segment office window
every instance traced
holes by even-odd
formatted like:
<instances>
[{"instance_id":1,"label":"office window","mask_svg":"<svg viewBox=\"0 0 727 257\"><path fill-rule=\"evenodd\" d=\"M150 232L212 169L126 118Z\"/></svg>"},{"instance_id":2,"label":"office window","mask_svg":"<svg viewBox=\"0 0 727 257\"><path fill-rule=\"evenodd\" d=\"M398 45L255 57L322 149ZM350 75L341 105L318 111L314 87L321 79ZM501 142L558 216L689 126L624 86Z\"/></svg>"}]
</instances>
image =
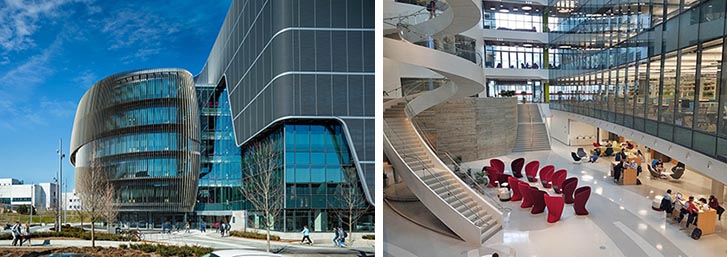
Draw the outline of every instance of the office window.
<instances>
[{"instance_id":1,"label":"office window","mask_svg":"<svg viewBox=\"0 0 727 257\"><path fill-rule=\"evenodd\" d=\"M696 109L696 128L703 131L715 133L717 128L718 102L719 89L718 82L721 73L723 40L719 39L702 44L704 49L701 51L700 76L698 95Z\"/></svg>"}]
</instances>

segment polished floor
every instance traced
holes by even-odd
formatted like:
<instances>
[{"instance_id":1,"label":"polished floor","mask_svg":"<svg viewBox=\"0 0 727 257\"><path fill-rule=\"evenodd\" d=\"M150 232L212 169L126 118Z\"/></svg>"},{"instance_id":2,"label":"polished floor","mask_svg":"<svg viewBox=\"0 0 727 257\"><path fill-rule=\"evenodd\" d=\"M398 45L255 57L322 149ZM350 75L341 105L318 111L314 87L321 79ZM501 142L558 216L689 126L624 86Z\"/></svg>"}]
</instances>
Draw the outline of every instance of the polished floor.
<instances>
[{"instance_id":1,"label":"polished floor","mask_svg":"<svg viewBox=\"0 0 727 257\"><path fill-rule=\"evenodd\" d=\"M541 165L552 164L558 169L563 168L568 169L568 177L579 177L579 186L590 185L593 191L587 206L590 216L575 216L571 205L566 206L561 221L551 224L546 222L546 213L535 215L530 214L529 209L520 209L519 203L507 202L502 204L512 210L505 214L505 228L502 233L503 242L487 242L483 248L503 249L519 256L538 257L557 256L647 256L652 257L685 256L727 256L727 232L724 228L727 218L717 223L716 234L706 235L699 240L692 240L688 234L692 229L687 230L665 217L664 213L651 210L651 203L655 196L661 196L668 187L687 196L694 194L697 198L710 195L711 181L701 175L688 171L680 181L649 178L648 173L640 175L643 185L624 186L615 184L608 174L611 159L600 159L596 164L574 164L569 153L576 150L553 140L553 149L549 151L515 153L499 158L507 163L516 158L525 157L526 161L536 159L541 161ZM386 207L384 213L384 251L390 256L464 256L471 250L461 242L430 231L408 221ZM484 160L465 164L479 171L488 161ZM489 254L483 250L480 255Z\"/></svg>"}]
</instances>

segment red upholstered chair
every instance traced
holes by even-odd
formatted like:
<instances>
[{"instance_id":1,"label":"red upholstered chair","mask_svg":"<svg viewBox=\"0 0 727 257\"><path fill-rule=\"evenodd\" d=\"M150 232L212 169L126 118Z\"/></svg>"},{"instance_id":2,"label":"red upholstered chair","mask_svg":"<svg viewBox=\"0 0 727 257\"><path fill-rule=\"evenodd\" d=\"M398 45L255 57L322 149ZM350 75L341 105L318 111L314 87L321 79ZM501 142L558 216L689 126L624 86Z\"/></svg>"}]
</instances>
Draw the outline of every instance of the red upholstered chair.
<instances>
[{"instance_id":1,"label":"red upholstered chair","mask_svg":"<svg viewBox=\"0 0 727 257\"><path fill-rule=\"evenodd\" d=\"M573 207L575 211L576 215L588 215L589 213L586 208L586 204L590 196L591 192L591 187L589 186L585 186L575 190L574 197L574 202Z\"/></svg>"},{"instance_id":2,"label":"red upholstered chair","mask_svg":"<svg viewBox=\"0 0 727 257\"><path fill-rule=\"evenodd\" d=\"M537 182L537 178L536 177L540 163L536 160L532 161L527 164L526 163L525 169L527 180L530 182Z\"/></svg>"},{"instance_id":3,"label":"red upholstered chair","mask_svg":"<svg viewBox=\"0 0 727 257\"><path fill-rule=\"evenodd\" d=\"M593 145L596 149L597 148L601 146L600 143L596 142L594 142Z\"/></svg>"},{"instance_id":4,"label":"red upholstered chair","mask_svg":"<svg viewBox=\"0 0 727 257\"><path fill-rule=\"evenodd\" d=\"M519 201L523 199L522 195L520 193L519 188L519 184L522 182L517 179L517 178L511 176L509 177L508 178L508 182L511 189L513 193L512 194L510 201Z\"/></svg>"},{"instance_id":5,"label":"red upholstered chair","mask_svg":"<svg viewBox=\"0 0 727 257\"><path fill-rule=\"evenodd\" d=\"M562 184L565 179L567 175L567 171L564 169L563 169L556 171L552 176L552 185L555 192L560 194L562 191Z\"/></svg>"},{"instance_id":6,"label":"red upholstered chair","mask_svg":"<svg viewBox=\"0 0 727 257\"><path fill-rule=\"evenodd\" d=\"M545 193L544 200L548 210L548 214L547 221L550 223L554 223L560 220L564 207L564 201L563 197L557 196L551 196Z\"/></svg>"},{"instance_id":7,"label":"red upholstered chair","mask_svg":"<svg viewBox=\"0 0 727 257\"><path fill-rule=\"evenodd\" d=\"M578 178L574 177L571 177L567 179L562 183L562 189L564 196L564 202L568 204L572 204L574 201L573 195L578 183Z\"/></svg>"},{"instance_id":8,"label":"red upholstered chair","mask_svg":"<svg viewBox=\"0 0 727 257\"><path fill-rule=\"evenodd\" d=\"M551 165L546 165L541 168L539 174L540 179L542 184L545 188L549 188L551 186L547 183L551 181L551 177L554 171L555 166Z\"/></svg>"},{"instance_id":9,"label":"red upholstered chair","mask_svg":"<svg viewBox=\"0 0 727 257\"><path fill-rule=\"evenodd\" d=\"M525 163L525 159L523 158L519 158L514 160L511 162L511 168L513 176L517 177L515 178L519 178L523 177L522 172L523 167Z\"/></svg>"},{"instance_id":10,"label":"red upholstered chair","mask_svg":"<svg viewBox=\"0 0 727 257\"><path fill-rule=\"evenodd\" d=\"M531 187L531 191L530 191L532 202L533 200L533 206L531 210L531 214L538 214L544 212L546 205L545 200L544 202L544 197L547 193L535 187Z\"/></svg>"},{"instance_id":11,"label":"red upholstered chair","mask_svg":"<svg viewBox=\"0 0 727 257\"><path fill-rule=\"evenodd\" d=\"M489 183L488 186L495 186L499 176L503 172L499 172L497 169L490 166L488 166L484 168L489 179Z\"/></svg>"},{"instance_id":12,"label":"red upholstered chair","mask_svg":"<svg viewBox=\"0 0 727 257\"><path fill-rule=\"evenodd\" d=\"M523 182L519 182L518 185L520 193L522 196L522 202L520 207L523 208L529 208L533 205L531 192L532 190L529 184Z\"/></svg>"},{"instance_id":13,"label":"red upholstered chair","mask_svg":"<svg viewBox=\"0 0 727 257\"><path fill-rule=\"evenodd\" d=\"M498 159L491 159L490 162L490 167L491 167L495 168L498 172L503 173L504 173L505 169L505 165L504 162Z\"/></svg>"},{"instance_id":14,"label":"red upholstered chair","mask_svg":"<svg viewBox=\"0 0 727 257\"><path fill-rule=\"evenodd\" d=\"M500 187L504 187L503 186L506 182L508 186L508 188L510 187L509 180L508 178L513 176L510 175L508 174L499 173L501 174L498 174L497 180L499 184Z\"/></svg>"}]
</instances>

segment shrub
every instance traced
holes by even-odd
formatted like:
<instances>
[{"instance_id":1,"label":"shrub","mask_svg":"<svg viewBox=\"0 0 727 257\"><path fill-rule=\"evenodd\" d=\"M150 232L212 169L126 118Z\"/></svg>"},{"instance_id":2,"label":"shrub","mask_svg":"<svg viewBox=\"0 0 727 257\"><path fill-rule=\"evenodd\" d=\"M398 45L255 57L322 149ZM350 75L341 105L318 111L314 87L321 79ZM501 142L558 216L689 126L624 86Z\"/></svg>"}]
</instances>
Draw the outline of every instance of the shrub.
<instances>
[{"instance_id":1,"label":"shrub","mask_svg":"<svg viewBox=\"0 0 727 257\"><path fill-rule=\"evenodd\" d=\"M127 249L128 247L129 246L125 244L121 244L118 246L122 249Z\"/></svg>"},{"instance_id":2,"label":"shrub","mask_svg":"<svg viewBox=\"0 0 727 257\"><path fill-rule=\"evenodd\" d=\"M230 233L231 236L247 238L258 239L266 240L267 238L267 234L252 232L232 231ZM281 237L274 235L270 235L270 239L274 241L279 241Z\"/></svg>"},{"instance_id":3,"label":"shrub","mask_svg":"<svg viewBox=\"0 0 727 257\"><path fill-rule=\"evenodd\" d=\"M375 235L373 234L366 234L368 235L364 235L363 234L362 239L371 240L375 240Z\"/></svg>"},{"instance_id":4,"label":"shrub","mask_svg":"<svg viewBox=\"0 0 727 257\"><path fill-rule=\"evenodd\" d=\"M155 253L159 255L167 257L168 256L188 257L197 256L201 256L209 253L213 251L212 248L196 246L177 246L171 245L149 244L143 243L145 244L132 244L127 247L134 250L139 250L146 253ZM126 249L125 245L121 245L121 249Z\"/></svg>"}]
</instances>

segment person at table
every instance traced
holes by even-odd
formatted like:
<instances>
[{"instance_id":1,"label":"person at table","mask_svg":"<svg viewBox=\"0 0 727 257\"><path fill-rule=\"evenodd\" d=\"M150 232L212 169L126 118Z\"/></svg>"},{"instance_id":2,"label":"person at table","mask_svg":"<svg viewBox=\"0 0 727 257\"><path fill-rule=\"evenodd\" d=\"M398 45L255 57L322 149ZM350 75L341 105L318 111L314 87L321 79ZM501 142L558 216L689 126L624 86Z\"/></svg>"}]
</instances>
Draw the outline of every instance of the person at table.
<instances>
[{"instance_id":1,"label":"person at table","mask_svg":"<svg viewBox=\"0 0 727 257\"><path fill-rule=\"evenodd\" d=\"M629 165L631 169L635 169L637 172L637 176L639 176L641 172L642 171L640 166L637 164L635 160L632 160Z\"/></svg>"},{"instance_id":2,"label":"person at table","mask_svg":"<svg viewBox=\"0 0 727 257\"><path fill-rule=\"evenodd\" d=\"M589 159L589 163L595 163L599 157L600 156L600 152L597 148L596 150L591 156Z\"/></svg>"},{"instance_id":3,"label":"person at table","mask_svg":"<svg viewBox=\"0 0 727 257\"><path fill-rule=\"evenodd\" d=\"M677 221L680 224L683 219L686 214L688 217L686 225L686 228L690 227L689 226L694 220L699 211L695 202L694 201L694 196L690 196L688 201L685 204L681 210L680 213L679 217Z\"/></svg>"},{"instance_id":4,"label":"person at table","mask_svg":"<svg viewBox=\"0 0 727 257\"><path fill-rule=\"evenodd\" d=\"M710 207L707 202L707 199L703 198L700 198L696 204L698 208L698 212L694 215L694 220L692 224L697 225L698 220L699 216L699 211L707 211L711 208Z\"/></svg>"},{"instance_id":5,"label":"person at table","mask_svg":"<svg viewBox=\"0 0 727 257\"><path fill-rule=\"evenodd\" d=\"M636 154L639 158L643 159L644 157L643 153L639 150L637 148L637 152Z\"/></svg>"},{"instance_id":6,"label":"person at table","mask_svg":"<svg viewBox=\"0 0 727 257\"><path fill-rule=\"evenodd\" d=\"M673 206L674 201L671 195L672 191L671 189L667 189L666 193L664 195L660 205L660 209L661 209L667 213L671 213L672 212L674 207Z\"/></svg>"},{"instance_id":7,"label":"person at table","mask_svg":"<svg viewBox=\"0 0 727 257\"><path fill-rule=\"evenodd\" d=\"M616 154L615 159L617 161L622 161L627 159L627 158L624 147Z\"/></svg>"},{"instance_id":8,"label":"person at table","mask_svg":"<svg viewBox=\"0 0 727 257\"><path fill-rule=\"evenodd\" d=\"M715 209L717 212L719 219L720 221L721 219L721 215L725 210L724 208L720 206L718 199L713 195L711 195L710 194L709 203L710 208Z\"/></svg>"},{"instance_id":9,"label":"person at table","mask_svg":"<svg viewBox=\"0 0 727 257\"><path fill-rule=\"evenodd\" d=\"M614 170L614 181L617 182L619 181L622 173L624 169L624 161L620 159L619 164L618 164L613 168Z\"/></svg>"}]
</instances>

